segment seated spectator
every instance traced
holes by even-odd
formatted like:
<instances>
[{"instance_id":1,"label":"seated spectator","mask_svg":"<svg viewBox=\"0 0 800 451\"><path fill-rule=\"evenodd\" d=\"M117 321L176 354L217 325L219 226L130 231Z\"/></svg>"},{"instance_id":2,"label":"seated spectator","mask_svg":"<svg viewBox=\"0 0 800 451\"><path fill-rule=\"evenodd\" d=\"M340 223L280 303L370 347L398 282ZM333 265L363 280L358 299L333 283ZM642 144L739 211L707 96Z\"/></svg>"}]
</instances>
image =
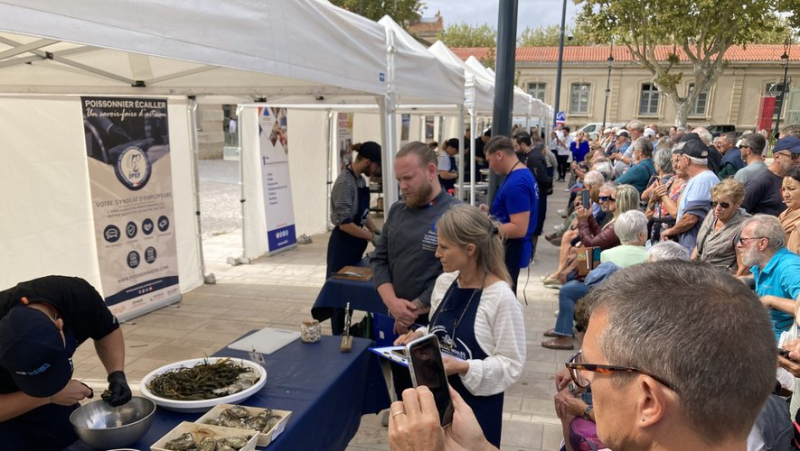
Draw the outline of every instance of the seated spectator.
<instances>
[{"instance_id":1,"label":"seated spectator","mask_svg":"<svg viewBox=\"0 0 800 451\"><path fill-rule=\"evenodd\" d=\"M768 318L751 291L733 278L706 265L672 260L630 267L618 271L586 297L590 317L582 349L565 364L576 387L592 387L593 413L600 441L612 450L643 449L725 451L746 449L749 435L775 383L776 350ZM392 449L423 449L427 450L460 449L488 450L492 449L477 426L474 415L454 390L454 421L447 432L439 426L439 418L433 397L427 388L403 392L403 401L392 404L392 411L405 413L394 416L389 428L389 439ZM669 302L658 296L641 296L646 292L671 293ZM709 356L715 356L713 364L709 364ZM697 293L704 293L701 303Z\"/></svg>"},{"instance_id":2,"label":"seated spectator","mask_svg":"<svg viewBox=\"0 0 800 451\"><path fill-rule=\"evenodd\" d=\"M668 150L659 150L655 156L655 165L659 175L645 192L647 196L647 206L644 213L652 222L649 232L649 236L652 242L659 242L661 231L675 225L675 219L678 209L678 199L688 178L684 170L674 170L673 162L679 157Z\"/></svg>"},{"instance_id":3,"label":"seated spectator","mask_svg":"<svg viewBox=\"0 0 800 451\"><path fill-rule=\"evenodd\" d=\"M773 151L774 162L764 170L759 172L752 177L745 187L746 192L743 206L750 214L767 214L775 216L779 215L786 207L782 200L780 189L784 177L789 170L800 165L800 138L789 136L776 141Z\"/></svg>"},{"instance_id":4,"label":"seated spectator","mask_svg":"<svg viewBox=\"0 0 800 451\"><path fill-rule=\"evenodd\" d=\"M475 206L457 205L448 210L437 223L438 243L436 255L441 261L444 273L438 277L431 298L430 325L401 336L395 341L395 345L404 345L429 333L437 335L444 356L444 364L449 383L477 414L478 423L489 441L496 446L500 445L503 410L503 393L521 377L526 355L525 332L522 309L509 284L511 280L504 263L503 242L497 231L502 225L492 221Z\"/></svg>"},{"instance_id":5,"label":"seated spectator","mask_svg":"<svg viewBox=\"0 0 800 451\"><path fill-rule=\"evenodd\" d=\"M614 232L622 244L611 249L606 250L601 253L601 264L613 263L615 268L622 268L636 264L645 262L649 256L645 247L647 231L647 220L643 213L637 210L629 210L619 215L615 222ZM559 291L559 310L555 328L543 333L547 337L554 337L541 343L543 347L551 349L575 349L572 342L573 332L573 321L575 302L589 292L590 284L576 280L572 280L563 285ZM592 275L601 268L597 268L589 274Z\"/></svg>"},{"instance_id":6,"label":"seated spectator","mask_svg":"<svg viewBox=\"0 0 800 451\"><path fill-rule=\"evenodd\" d=\"M605 183L603 177L598 171L588 171L581 181L570 189L570 196L567 209L557 211L565 219L564 223L555 230L557 231L544 236L550 243L556 246L561 246L562 240L566 239L570 243L577 235L577 223L575 219L574 212L575 201L584 189L590 190L590 197L593 202L593 214L598 223L604 224L606 215L598 203L600 187ZM568 231L571 231L570 236L565 239L563 235Z\"/></svg>"},{"instance_id":7,"label":"seated spectator","mask_svg":"<svg viewBox=\"0 0 800 451\"><path fill-rule=\"evenodd\" d=\"M608 156L610 160L614 160L614 176L617 177L621 176L630 165L624 160L632 158L631 140L628 130L622 129L617 132L617 138L615 144L615 152Z\"/></svg>"},{"instance_id":8,"label":"seated spectator","mask_svg":"<svg viewBox=\"0 0 800 451\"><path fill-rule=\"evenodd\" d=\"M711 188L711 209L700 227L697 238L697 243L692 253L692 259L707 263L736 275L742 275L748 269L744 265L740 265L737 258L735 238L740 232L743 221L750 216L740 207L744 197L744 186L732 178L728 178Z\"/></svg>"},{"instance_id":9,"label":"seated spectator","mask_svg":"<svg viewBox=\"0 0 800 451\"><path fill-rule=\"evenodd\" d=\"M744 222L737 244L742 250L742 263L750 268L755 280L755 291L764 307L769 310L776 342L779 341L781 333L790 329L794 320L797 299L800 299L800 257L785 248L786 235L778 219L773 216L758 214Z\"/></svg>"},{"instance_id":10,"label":"seated spectator","mask_svg":"<svg viewBox=\"0 0 800 451\"><path fill-rule=\"evenodd\" d=\"M782 183L782 196L787 209L782 212L779 219L787 235L787 249L796 254L800 255L800 168L793 168L787 174Z\"/></svg>"},{"instance_id":11,"label":"seated spectator","mask_svg":"<svg viewBox=\"0 0 800 451\"><path fill-rule=\"evenodd\" d=\"M612 182L606 184L600 189L599 204L609 219L604 225L600 225L592 214L590 209L579 206L575 210L577 232L565 233L561 244L559 265L555 272L543 279L545 287L558 288L566 281L567 277L574 269L575 246L579 243L581 247L599 247L604 250L620 244L613 228L613 215L624 213L625 211L638 209L639 195L635 188L629 185L617 186Z\"/></svg>"},{"instance_id":12,"label":"seated spectator","mask_svg":"<svg viewBox=\"0 0 800 451\"><path fill-rule=\"evenodd\" d=\"M647 187L652 176L657 173L652 161L653 153L653 144L648 138L642 137L633 142L633 159L634 165L615 180L619 184L628 184L634 186L641 195Z\"/></svg>"},{"instance_id":13,"label":"seated spectator","mask_svg":"<svg viewBox=\"0 0 800 451\"><path fill-rule=\"evenodd\" d=\"M672 241L663 241L652 245L648 250L648 263L659 261L672 260L689 260L690 255L687 249L676 242Z\"/></svg>"}]
</instances>

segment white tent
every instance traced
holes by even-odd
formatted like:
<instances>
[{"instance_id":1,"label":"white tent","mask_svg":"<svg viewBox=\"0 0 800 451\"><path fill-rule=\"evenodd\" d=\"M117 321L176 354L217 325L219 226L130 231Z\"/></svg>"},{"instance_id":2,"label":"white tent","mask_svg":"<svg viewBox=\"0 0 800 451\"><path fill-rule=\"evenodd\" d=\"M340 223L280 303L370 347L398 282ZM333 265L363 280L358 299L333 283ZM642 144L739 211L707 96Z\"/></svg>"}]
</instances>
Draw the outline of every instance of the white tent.
<instances>
[{"instance_id":1,"label":"white tent","mask_svg":"<svg viewBox=\"0 0 800 451\"><path fill-rule=\"evenodd\" d=\"M530 113L531 96L525 93L519 88L515 86L514 88L513 103L513 116L518 117L527 117ZM495 73L482 65L474 56L470 56L466 61L465 64L485 79L491 82L494 87L495 84Z\"/></svg>"},{"instance_id":2,"label":"white tent","mask_svg":"<svg viewBox=\"0 0 800 451\"><path fill-rule=\"evenodd\" d=\"M391 86L392 66L387 63L387 40L397 36L380 25L317 0L237 0L223 4L209 0L200 0L188 4L151 1L95 0L62 3L27 0L0 0L0 121L7 163L1 171L0 190L6 194L1 201L4 221L0 221L0 288L41 274L60 273L80 275L98 287L100 269L96 258L79 94L157 96L169 99L170 138L181 293L203 283L202 258L196 214L196 181L193 169L196 146L194 101L221 95L241 99L265 96L276 99L298 96L313 100L328 96L361 96L372 100L389 98L392 93L419 93L419 87ZM325 124L318 124L296 135L299 143L306 138L304 147L325 146ZM319 179L324 180L324 168L317 168ZM318 136L318 144L306 136Z\"/></svg>"}]
</instances>

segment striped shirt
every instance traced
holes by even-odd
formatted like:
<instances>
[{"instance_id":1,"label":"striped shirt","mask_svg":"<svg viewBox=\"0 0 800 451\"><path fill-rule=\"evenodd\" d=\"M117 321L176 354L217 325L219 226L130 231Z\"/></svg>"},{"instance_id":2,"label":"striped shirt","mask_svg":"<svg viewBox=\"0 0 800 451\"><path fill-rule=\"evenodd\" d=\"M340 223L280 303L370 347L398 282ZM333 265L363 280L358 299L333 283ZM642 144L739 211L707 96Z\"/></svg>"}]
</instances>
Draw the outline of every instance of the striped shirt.
<instances>
[{"instance_id":1,"label":"striped shirt","mask_svg":"<svg viewBox=\"0 0 800 451\"><path fill-rule=\"evenodd\" d=\"M358 210L358 189L366 187L366 180L361 176L356 176L348 166L337 178L333 186L331 193L331 214L330 219L332 224L336 226L353 222L353 218L359 217L360 213Z\"/></svg>"}]
</instances>

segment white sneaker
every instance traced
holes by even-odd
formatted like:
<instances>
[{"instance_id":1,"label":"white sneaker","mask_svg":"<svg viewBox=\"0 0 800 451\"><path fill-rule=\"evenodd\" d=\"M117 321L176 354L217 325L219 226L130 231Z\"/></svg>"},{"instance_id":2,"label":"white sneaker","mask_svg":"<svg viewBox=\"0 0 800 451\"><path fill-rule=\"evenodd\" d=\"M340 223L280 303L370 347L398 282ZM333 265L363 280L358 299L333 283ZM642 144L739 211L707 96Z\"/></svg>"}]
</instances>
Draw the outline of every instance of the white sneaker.
<instances>
[{"instance_id":1,"label":"white sneaker","mask_svg":"<svg viewBox=\"0 0 800 451\"><path fill-rule=\"evenodd\" d=\"M567 211L563 209L560 209L556 212L563 218L567 218Z\"/></svg>"}]
</instances>

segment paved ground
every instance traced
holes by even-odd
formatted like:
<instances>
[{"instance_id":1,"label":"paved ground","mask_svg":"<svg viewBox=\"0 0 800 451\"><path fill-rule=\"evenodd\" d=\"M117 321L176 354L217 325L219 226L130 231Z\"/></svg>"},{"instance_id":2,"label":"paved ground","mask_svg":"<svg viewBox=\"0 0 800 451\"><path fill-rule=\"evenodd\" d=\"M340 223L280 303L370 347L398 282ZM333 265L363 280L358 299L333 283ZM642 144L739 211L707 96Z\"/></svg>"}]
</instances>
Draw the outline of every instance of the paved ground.
<instances>
[{"instance_id":1,"label":"paved ground","mask_svg":"<svg viewBox=\"0 0 800 451\"><path fill-rule=\"evenodd\" d=\"M201 193L204 246L207 271L216 275L217 284L204 286L185 294L182 303L140 317L122 326L126 342L126 371L132 387L138 387L139 380L150 371L171 362L211 354L225 346L247 330L266 327L298 329L302 320L310 316L310 308L324 280L325 256L328 234L313 237L313 243L274 257L255 260L249 265L229 266L225 259L240 255L241 245L238 204L238 164L218 160L201 162ZM554 269L558 249L543 240L537 252L535 265L528 272L521 273L519 285L523 290L529 304L524 308L527 333L527 360L521 380L505 394L502 450L557 450L561 440L560 423L553 411L552 397L555 393L552 375L570 357L571 351L555 351L541 348L542 332L553 327L555 320L553 313L557 306L557 291L543 288L538 278ZM380 426L380 416L366 415L348 450L356 451L389 449L386 440L386 429ZM86 343L75 354L76 376L97 389L105 389L105 374L91 344ZM549 198L549 210L545 230L549 231L561 220L555 212L566 203L565 184L557 184L555 194Z\"/></svg>"}]
</instances>

